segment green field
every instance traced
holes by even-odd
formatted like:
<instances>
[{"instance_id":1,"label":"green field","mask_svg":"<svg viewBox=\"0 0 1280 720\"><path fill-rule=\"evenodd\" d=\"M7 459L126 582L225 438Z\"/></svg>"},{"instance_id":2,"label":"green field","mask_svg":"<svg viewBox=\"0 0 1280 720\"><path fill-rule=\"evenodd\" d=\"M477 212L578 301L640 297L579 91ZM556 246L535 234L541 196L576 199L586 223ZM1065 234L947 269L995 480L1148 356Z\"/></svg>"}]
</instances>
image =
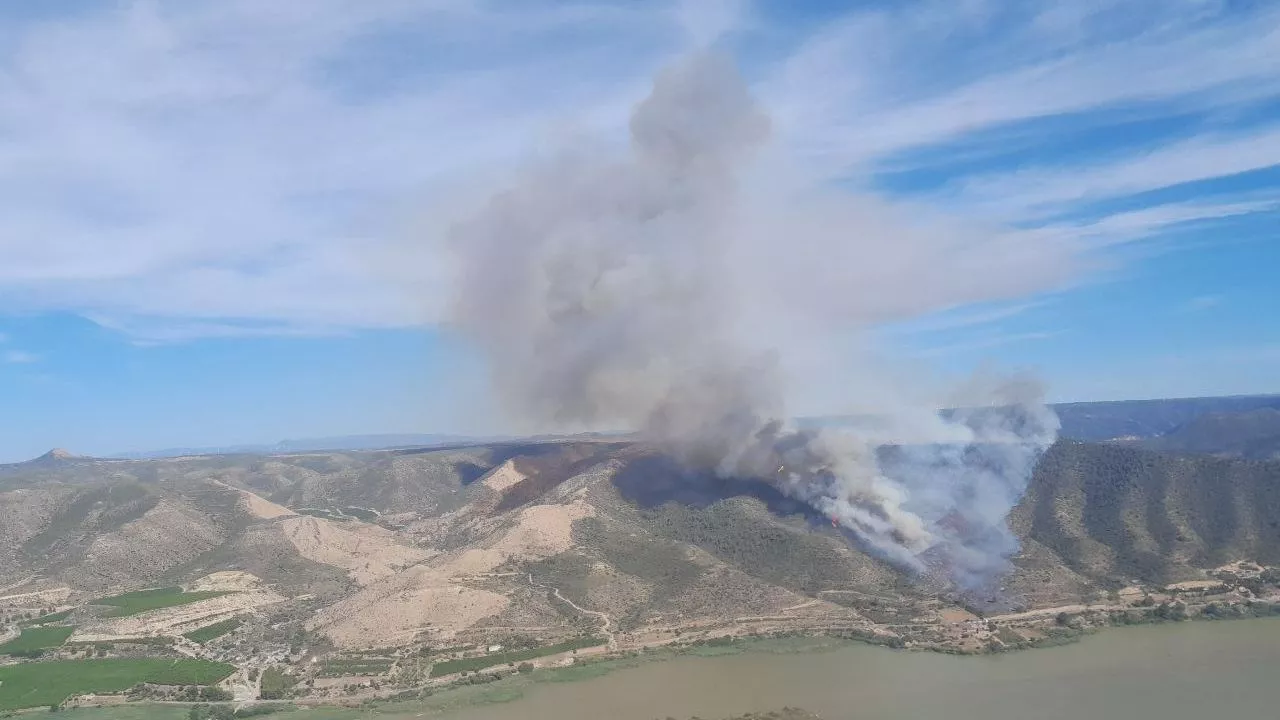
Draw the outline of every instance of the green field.
<instances>
[{"instance_id":1,"label":"green field","mask_svg":"<svg viewBox=\"0 0 1280 720\"><path fill-rule=\"evenodd\" d=\"M153 610L182 605L222 596L229 593L216 591L184 592L179 586L137 591L91 601L91 605L108 606L117 608L108 615L112 617L122 617L134 615Z\"/></svg>"},{"instance_id":2,"label":"green field","mask_svg":"<svg viewBox=\"0 0 1280 720\"><path fill-rule=\"evenodd\" d=\"M75 630L71 627L56 627L36 627L23 629L19 637L8 642L0 645L0 654L19 654L61 646Z\"/></svg>"},{"instance_id":3,"label":"green field","mask_svg":"<svg viewBox=\"0 0 1280 720\"><path fill-rule=\"evenodd\" d=\"M473 671L504 664L515 663L536 658L604 644L604 640L593 637L584 637L549 646L506 652L500 652L473 658L465 658L440 662L433 665L430 672L432 678L459 672Z\"/></svg>"},{"instance_id":4,"label":"green field","mask_svg":"<svg viewBox=\"0 0 1280 720\"><path fill-rule=\"evenodd\" d=\"M276 667L270 667L263 671L260 681L260 697L265 700L279 699L283 697L285 692L297 683L297 678L286 675Z\"/></svg>"},{"instance_id":5,"label":"green field","mask_svg":"<svg viewBox=\"0 0 1280 720\"><path fill-rule=\"evenodd\" d=\"M18 623L21 626L26 627L60 621L70 616L72 609L60 612L54 613L22 621Z\"/></svg>"},{"instance_id":6,"label":"green field","mask_svg":"<svg viewBox=\"0 0 1280 720\"><path fill-rule=\"evenodd\" d=\"M394 660L382 658L342 658L327 661L321 664L319 671L319 677L338 677L364 675L381 675L387 673L394 664Z\"/></svg>"},{"instance_id":7,"label":"green field","mask_svg":"<svg viewBox=\"0 0 1280 720\"><path fill-rule=\"evenodd\" d=\"M209 685L221 681L234 672L235 668L229 664L193 659L172 660L160 659L97 659L26 663L0 667L0 711L58 704L76 694L121 692L140 682L168 685Z\"/></svg>"},{"instance_id":8,"label":"green field","mask_svg":"<svg viewBox=\"0 0 1280 720\"><path fill-rule=\"evenodd\" d=\"M231 618L184 634L185 637L197 643L203 644L217 638L232 632L241 626L244 621L240 618Z\"/></svg>"}]
</instances>

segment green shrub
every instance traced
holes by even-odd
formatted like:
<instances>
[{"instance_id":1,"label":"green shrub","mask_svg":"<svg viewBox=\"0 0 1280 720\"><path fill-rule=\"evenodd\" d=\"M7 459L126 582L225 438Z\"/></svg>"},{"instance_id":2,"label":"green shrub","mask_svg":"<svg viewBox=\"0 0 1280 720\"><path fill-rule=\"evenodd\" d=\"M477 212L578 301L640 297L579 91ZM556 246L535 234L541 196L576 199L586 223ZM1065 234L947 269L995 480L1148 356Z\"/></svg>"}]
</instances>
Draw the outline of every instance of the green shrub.
<instances>
[{"instance_id":1,"label":"green shrub","mask_svg":"<svg viewBox=\"0 0 1280 720\"><path fill-rule=\"evenodd\" d=\"M601 645L605 641L594 637L584 637L550 646L507 652L500 652L478 657L444 661L433 665L430 672L431 678L461 672L474 672L485 668L547 656Z\"/></svg>"},{"instance_id":2,"label":"green shrub","mask_svg":"<svg viewBox=\"0 0 1280 720\"><path fill-rule=\"evenodd\" d=\"M90 605L109 606L115 608L108 617L124 617L164 608L178 606L229 594L228 592L214 591L184 592L180 587L169 587L132 592L91 601Z\"/></svg>"}]
</instances>

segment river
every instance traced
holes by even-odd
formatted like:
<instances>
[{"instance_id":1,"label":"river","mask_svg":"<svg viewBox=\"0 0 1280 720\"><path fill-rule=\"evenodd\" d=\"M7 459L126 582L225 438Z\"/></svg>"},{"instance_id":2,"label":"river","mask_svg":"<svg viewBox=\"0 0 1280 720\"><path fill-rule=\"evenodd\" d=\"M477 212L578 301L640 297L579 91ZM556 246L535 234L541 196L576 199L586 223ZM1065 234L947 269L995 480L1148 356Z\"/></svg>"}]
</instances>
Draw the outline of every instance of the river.
<instances>
[{"instance_id":1,"label":"river","mask_svg":"<svg viewBox=\"0 0 1280 720\"><path fill-rule=\"evenodd\" d=\"M992 656L958 657L850 644L822 652L780 653L750 652L714 657L683 657L631 667L583 681L531 683L515 701L465 707L447 715L452 720L651 720L668 716L714 718L791 706L803 707L829 720L888 720L934 718L953 720L1086 720L1120 718L1127 720L1172 720L1217 717L1280 717L1280 618L1112 628L1072 645Z\"/></svg>"}]
</instances>

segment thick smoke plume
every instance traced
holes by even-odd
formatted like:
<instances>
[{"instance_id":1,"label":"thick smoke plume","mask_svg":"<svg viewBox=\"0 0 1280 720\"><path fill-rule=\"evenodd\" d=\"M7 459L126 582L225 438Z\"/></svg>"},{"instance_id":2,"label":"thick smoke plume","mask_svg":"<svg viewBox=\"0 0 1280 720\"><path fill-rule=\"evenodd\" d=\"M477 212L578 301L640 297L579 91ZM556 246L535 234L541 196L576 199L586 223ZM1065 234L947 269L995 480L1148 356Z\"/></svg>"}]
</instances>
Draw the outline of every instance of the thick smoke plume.
<instances>
[{"instance_id":1,"label":"thick smoke plume","mask_svg":"<svg viewBox=\"0 0 1280 720\"><path fill-rule=\"evenodd\" d=\"M852 429L797 430L788 424L781 362L789 347L761 350L742 338L758 318L741 316L742 307L758 307L760 294L738 273L739 245L760 235L739 183L769 137L770 125L727 59L704 54L663 72L631 116L629 153L569 150L537 163L450 234L451 247L459 260L459 293L450 319L487 354L499 398L522 419L567 427L627 427L691 467L727 477L765 480L845 526L882 557L915 571L943 567L964 587L979 587L1001 572L1017 545L1004 520L1023 491L1036 457L1055 437L1057 423L1034 384L1023 380L993 383L979 394L978 409L920 415L920 408L894 405L876 408L889 426L910 424L915 432L907 439ZM804 246L802 237L782 235L764 239L777 252ZM786 313L766 313L757 322L769 324ZM849 296L831 302L850 305Z\"/></svg>"}]
</instances>

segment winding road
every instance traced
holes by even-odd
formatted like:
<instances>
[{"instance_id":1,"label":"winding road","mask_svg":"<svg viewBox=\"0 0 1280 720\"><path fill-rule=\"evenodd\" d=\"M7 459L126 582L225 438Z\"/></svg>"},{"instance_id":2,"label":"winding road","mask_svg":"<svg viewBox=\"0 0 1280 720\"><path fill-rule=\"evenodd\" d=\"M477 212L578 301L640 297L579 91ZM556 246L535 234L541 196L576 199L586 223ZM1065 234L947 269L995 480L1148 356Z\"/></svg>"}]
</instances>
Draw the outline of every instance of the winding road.
<instances>
[{"instance_id":1,"label":"winding road","mask_svg":"<svg viewBox=\"0 0 1280 720\"><path fill-rule=\"evenodd\" d=\"M597 617L601 619L602 623L599 631L606 637L608 650L616 651L618 647L616 637L612 630L612 620L605 612L589 610L581 607L571 600L562 595L559 589L555 587L536 583L533 578L532 573L528 573L528 579L531 586L552 590L555 597L564 602L580 613Z\"/></svg>"}]
</instances>

